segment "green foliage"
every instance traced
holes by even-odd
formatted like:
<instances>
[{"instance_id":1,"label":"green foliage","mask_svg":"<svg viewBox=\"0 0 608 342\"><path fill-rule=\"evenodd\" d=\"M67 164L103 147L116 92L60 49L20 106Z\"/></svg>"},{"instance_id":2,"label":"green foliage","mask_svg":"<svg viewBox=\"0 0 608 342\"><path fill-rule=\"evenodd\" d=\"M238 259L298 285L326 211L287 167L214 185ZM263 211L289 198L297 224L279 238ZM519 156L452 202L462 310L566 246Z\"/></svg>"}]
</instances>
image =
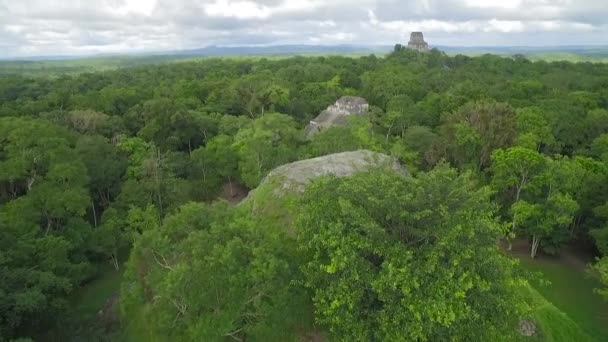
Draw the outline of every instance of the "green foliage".
<instances>
[{"instance_id":1,"label":"green foliage","mask_svg":"<svg viewBox=\"0 0 608 342\"><path fill-rule=\"evenodd\" d=\"M435 170L416 179L410 179L382 171L360 174L348 179L325 179L314 184L305 196L299 222L300 242L309 260L303 267L306 286L312 289L317 320L329 329L337 340L390 340L409 341L454 339L461 340L489 340L512 335L521 304L516 293L512 262L500 254L495 243L503 231L493 217L494 207L490 201L488 188L477 189L468 175L458 176L455 170L441 166Z\"/></svg>"},{"instance_id":2,"label":"green foliage","mask_svg":"<svg viewBox=\"0 0 608 342\"><path fill-rule=\"evenodd\" d=\"M75 148L80 158L85 164L89 178L89 185L91 196L100 207L107 208L119 193L123 175L125 174L127 166L127 159L125 155L121 153L119 149L104 138L100 136L94 136L82 135L77 142Z\"/></svg>"},{"instance_id":3,"label":"green foliage","mask_svg":"<svg viewBox=\"0 0 608 342\"><path fill-rule=\"evenodd\" d=\"M441 149L445 150L446 158L459 167L468 167L474 170L482 170L489 165L492 152L497 149L511 146L516 138L516 118L514 110L505 103L487 102L470 103L451 113L446 113L442 118L441 137L442 135Z\"/></svg>"},{"instance_id":4,"label":"green foliage","mask_svg":"<svg viewBox=\"0 0 608 342\"><path fill-rule=\"evenodd\" d=\"M274 113L268 113L263 116L253 121L246 127L240 130L234 139L234 148L238 151L240 159L239 168L244 184L251 188L257 186L267 172L273 168L291 161L295 158L295 151L301 139L301 133L296 129L296 125L293 119L286 115Z\"/></svg>"},{"instance_id":5,"label":"green foliage","mask_svg":"<svg viewBox=\"0 0 608 342\"><path fill-rule=\"evenodd\" d=\"M598 262L592 266L592 270L597 274L600 281L603 287L595 290L598 294L602 296L608 300L608 257L603 258L598 260Z\"/></svg>"},{"instance_id":6,"label":"green foliage","mask_svg":"<svg viewBox=\"0 0 608 342\"><path fill-rule=\"evenodd\" d=\"M497 299L480 296L486 304L468 308L468 279L487 268L473 270L450 284L448 271L470 265L466 260L453 267L446 261L422 301L407 302L413 307L404 309L398 300L417 292L411 279L430 285L432 279L406 265L433 269L433 255L451 252L456 238L447 227L453 227L465 248L488 258L467 260L496 267L471 283L498 273L498 288L512 269L477 244L495 245L483 233L479 241L469 241L468 221L493 230L493 238L520 236L547 253L558 253L567 242L594 241L599 253L606 254L608 215L608 111L608 64L531 62L523 56L449 56L437 50L424 54L399 47L389 56L330 56L247 58L211 58L155 57L0 63L0 193L0 334L12 338L43 330L62 312L79 287L94 276L94 269L119 268L134 244L158 243L181 269L174 273L158 264L149 253L132 257L155 267L137 269L150 276L148 291L170 296L184 295L204 308L209 298L189 288L213 277L232 285L221 291L234 291L234 302L226 301L226 317L198 327L200 312L177 319L187 330L172 325L177 307L166 299L143 298L124 318L126 331L143 331L131 339L167 340L166 336L187 339L213 338L212 325L227 327L228 317L241 317L230 322L239 338L277 340L308 338L308 325L293 333L291 322L308 321L312 312L301 289L284 285L299 277L299 262L291 259L295 243L271 232L297 233L292 221L301 209L295 193L278 198L272 184L267 183L236 211L225 209L227 217L200 224L210 241L201 241L203 232L189 232L167 241L165 228L184 225L179 208L186 202L214 200L224 184L240 182L253 189L275 167L293 160L364 148L393 155L413 173L428 170L445 160L461 171L473 170L480 185L491 184L503 223L480 224L483 217L466 220L459 216L465 210L440 202L453 191L444 180L464 181L437 171L418 180L380 184L361 176L355 181L372 186L359 188L345 180L327 186L339 188L327 204L337 218L353 216L352 224L377 228L380 242L402 247L392 234L381 234L383 228L405 222L423 242L404 251L398 248L385 253L396 261L382 272L361 272L372 252L353 263L360 279L334 283L348 288L362 280L373 282L363 297L360 288L333 294L343 295L337 303L365 302L370 310L342 312L343 307L319 302L325 320L362 321L349 331L356 335L369 332L393 341L414 336L443 340L465 335L464 322L477 322L474 311ZM364 96L372 108L367 115L353 116L347 126L331 128L308 141L301 139L307 122L343 95ZM537 313L545 334L538 339L577 340L575 327L545 304ZM277 293L276 299L240 305L254 287ZM337 248L353 247L350 233L326 238ZM423 235L431 222L446 245L434 245L436 236ZM223 262L228 268L245 270L241 277L220 272ZM468 193L488 199L486 191L471 186ZM266 275L256 263L264 259L272 266ZM385 313L365 316L392 300ZM411 330L408 319L427 322ZM505 310L499 305L496 313L479 315L495 318ZM139 278L131 279L138 287L148 283ZM397 286L412 290L400 296ZM149 332L148 321L160 328ZM470 213L494 211L468 208ZM92 341L100 336L77 336ZM451 296L464 290L465 298ZM560 308L569 315L577 310ZM460 290L443 291L453 285ZM326 234L338 232L335 225ZM210 273L202 277L196 270ZM417 197L406 196L419 190Z\"/></svg>"},{"instance_id":7,"label":"green foliage","mask_svg":"<svg viewBox=\"0 0 608 342\"><path fill-rule=\"evenodd\" d=\"M540 108L534 107L529 107L517 111L517 128L519 136L518 136L517 141L518 145L532 149L537 151L550 149L555 143L555 139L551 130L548 122L545 117L545 115Z\"/></svg>"},{"instance_id":8,"label":"green foliage","mask_svg":"<svg viewBox=\"0 0 608 342\"><path fill-rule=\"evenodd\" d=\"M0 289L0 335L11 336L15 330L23 326L40 323L65 307L65 297L75 285L87 276L86 241L90 233L90 225L83 219L89 202L87 187L88 180L86 168L73 147L73 138L63 129L44 121L28 119L6 118L0 120L0 182L0 188L4 189L0 198L0 270L1 274Z\"/></svg>"},{"instance_id":9,"label":"green foliage","mask_svg":"<svg viewBox=\"0 0 608 342\"><path fill-rule=\"evenodd\" d=\"M233 137L225 135L218 135L210 140L206 146L193 151L191 158L194 168L193 173L197 175L202 181L203 190L209 194L215 195L225 181L232 182L238 180L239 176L238 167L239 157L236 150L233 146Z\"/></svg>"},{"instance_id":10,"label":"green foliage","mask_svg":"<svg viewBox=\"0 0 608 342\"><path fill-rule=\"evenodd\" d=\"M492 156L492 171L493 175L492 182L493 186L499 191L504 192L511 192L513 195L509 202L518 202L521 196L521 192L533 184L537 177L539 177L546 167L547 159L534 150L521 147L515 147L505 150L496 150Z\"/></svg>"},{"instance_id":11,"label":"green foliage","mask_svg":"<svg viewBox=\"0 0 608 342\"><path fill-rule=\"evenodd\" d=\"M354 133L351 127L343 126L334 126L313 136L313 138L308 144L304 146L304 150L303 154L305 157L312 158L337 153L356 150L361 148L361 143L354 134Z\"/></svg>"},{"instance_id":12,"label":"green foliage","mask_svg":"<svg viewBox=\"0 0 608 342\"><path fill-rule=\"evenodd\" d=\"M122 304L126 314L131 315L143 305L143 314L155 332L175 340L222 340L226 338L245 338L253 340L283 340L293 337L294 329L302 324L293 313L306 307L306 300L302 293L289 285L296 271L290 261L293 257L277 230L269 229L265 222L257 222L230 209L223 203L208 206L192 203L181 207L177 213L166 218L162 226L145 232L136 242L128 264L122 291Z\"/></svg>"},{"instance_id":13,"label":"green foliage","mask_svg":"<svg viewBox=\"0 0 608 342\"><path fill-rule=\"evenodd\" d=\"M595 139L593 140L591 148L592 155L602 160L603 161L608 163L608 134L602 134Z\"/></svg>"}]
</instances>

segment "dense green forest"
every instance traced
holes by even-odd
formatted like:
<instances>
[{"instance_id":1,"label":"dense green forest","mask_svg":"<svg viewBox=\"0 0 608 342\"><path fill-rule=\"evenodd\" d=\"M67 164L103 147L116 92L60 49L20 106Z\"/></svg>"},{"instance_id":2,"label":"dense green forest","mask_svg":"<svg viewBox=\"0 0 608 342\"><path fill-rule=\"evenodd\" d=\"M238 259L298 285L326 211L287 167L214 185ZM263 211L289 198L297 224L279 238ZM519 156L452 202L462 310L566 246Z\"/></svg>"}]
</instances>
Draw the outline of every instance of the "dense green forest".
<instances>
[{"instance_id":1,"label":"dense green forest","mask_svg":"<svg viewBox=\"0 0 608 342\"><path fill-rule=\"evenodd\" d=\"M608 332L587 330L541 295L544 276L520 265L510 250L522 243L526 245L526 263L533 265L540 256L557 255L576 245L597 259L585 272L597 284L582 295L608 298L608 256L608 214L608 64L530 61L521 56L449 56L437 50L425 53L398 48L388 56L209 59L46 77L34 77L17 73L0 77L0 341L16 339L50 340L251 341L325 340L348 341L576 341L608 339ZM276 197L268 182L238 206L219 199L234 189L256 189L270 170L293 161L362 149L388 154L400 161L410 176L401 175L381 167L346 178L323 177L313 182L301 196ZM81 289L107 280L120 284L120 292L104 296L121 309L110 328L98 314L92 321L77 320L73 301ZM305 139L304 126L343 95L361 96L370 102L369 114ZM517 330L522 319L535 322L539 332L532 338L522 338Z\"/></svg>"}]
</instances>

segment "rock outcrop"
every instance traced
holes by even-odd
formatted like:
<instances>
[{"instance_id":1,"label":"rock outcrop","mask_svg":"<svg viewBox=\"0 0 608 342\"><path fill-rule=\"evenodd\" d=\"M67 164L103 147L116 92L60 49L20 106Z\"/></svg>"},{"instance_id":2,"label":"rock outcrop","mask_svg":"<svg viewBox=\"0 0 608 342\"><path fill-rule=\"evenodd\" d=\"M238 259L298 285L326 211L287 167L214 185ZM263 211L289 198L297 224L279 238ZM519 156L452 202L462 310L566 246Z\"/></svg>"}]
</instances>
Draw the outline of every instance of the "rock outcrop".
<instances>
[{"instance_id":1,"label":"rock outcrop","mask_svg":"<svg viewBox=\"0 0 608 342\"><path fill-rule=\"evenodd\" d=\"M417 50L421 52L426 52L430 51L428 44L424 41L423 34L422 32L412 32L410 36L410 40L408 43L408 48Z\"/></svg>"},{"instance_id":2,"label":"rock outcrop","mask_svg":"<svg viewBox=\"0 0 608 342\"><path fill-rule=\"evenodd\" d=\"M521 320L519 326L519 332L522 336L529 337L535 336L537 330L536 325L534 322L527 320Z\"/></svg>"},{"instance_id":3,"label":"rock outcrop","mask_svg":"<svg viewBox=\"0 0 608 342\"><path fill-rule=\"evenodd\" d=\"M366 171L378 167L384 167L389 168L401 174L407 175L408 173L394 158L387 155L366 150L357 150L359 151L344 152L296 162L280 166L271 171L263 181L260 186L273 182L276 187L275 189L281 193L288 192L302 192L305 188L313 179L326 175L334 175L338 177L346 177L358 172Z\"/></svg>"},{"instance_id":4,"label":"rock outcrop","mask_svg":"<svg viewBox=\"0 0 608 342\"><path fill-rule=\"evenodd\" d=\"M314 135L330 127L338 125L344 125L348 123L348 117L352 115L361 115L367 113L369 110L369 103L364 99L359 97L347 96L341 98L334 104L330 106L322 112L313 120L309 124L306 129L306 134L307 138L311 138Z\"/></svg>"},{"instance_id":5,"label":"rock outcrop","mask_svg":"<svg viewBox=\"0 0 608 342\"><path fill-rule=\"evenodd\" d=\"M303 160L277 167L268 174L257 188L251 191L245 200L239 204L239 207L250 212L250 215L271 219L280 224L290 236L295 236L293 221L298 212L297 199L310 183L320 176L333 175L337 177L349 177L359 172L363 172L378 168L391 170L406 177L410 174L398 163L396 159L387 155L366 150L360 150L334 154L311 159Z\"/></svg>"}]
</instances>

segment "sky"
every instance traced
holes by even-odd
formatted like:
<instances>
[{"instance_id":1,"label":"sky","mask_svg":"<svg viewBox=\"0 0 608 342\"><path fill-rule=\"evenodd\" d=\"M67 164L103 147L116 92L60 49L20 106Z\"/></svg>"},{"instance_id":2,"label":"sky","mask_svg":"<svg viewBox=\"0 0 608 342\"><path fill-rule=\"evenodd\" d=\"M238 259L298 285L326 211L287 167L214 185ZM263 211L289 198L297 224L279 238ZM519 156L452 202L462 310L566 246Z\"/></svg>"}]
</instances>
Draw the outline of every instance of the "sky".
<instances>
[{"instance_id":1,"label":"sky","mask_svg":"<svg viewBox=\"0 0 608 342\"><path fill-rule=\"evenodd\" d=\"M545 46L568 45L608 45L608 0L0 0L0 57L12 57L95 54L100 53L131 53L191 49L214 45L228 46L301 44L314 45L352 44L357 45L393 45L397 43L407 43L410 31L423 31L429 45L470 46Z\"/></svg>"}]
</instances>

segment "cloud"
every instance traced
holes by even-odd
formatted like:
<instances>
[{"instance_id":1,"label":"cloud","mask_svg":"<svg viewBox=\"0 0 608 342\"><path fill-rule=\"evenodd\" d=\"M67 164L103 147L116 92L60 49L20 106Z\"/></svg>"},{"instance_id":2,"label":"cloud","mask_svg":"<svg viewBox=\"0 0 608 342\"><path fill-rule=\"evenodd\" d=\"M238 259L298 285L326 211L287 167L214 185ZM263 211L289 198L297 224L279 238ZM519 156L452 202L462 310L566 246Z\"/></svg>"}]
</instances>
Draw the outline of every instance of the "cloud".
<instances>
[{"instance_id":1,"label":"cloud","mask_svg":"<svg viewBox=\"0 0 608 342\"><path fill-rule=\"evenodd\" d=\"M0 0L0 57L65 54L117 53L187 49L215 45L292 44L392 44L406 41L410 31L423 31L430 45L545 45L608 44L608 9L607 0L345 0L101 0L93 1L71 0Z\"/></svg>"}]
</instances>

